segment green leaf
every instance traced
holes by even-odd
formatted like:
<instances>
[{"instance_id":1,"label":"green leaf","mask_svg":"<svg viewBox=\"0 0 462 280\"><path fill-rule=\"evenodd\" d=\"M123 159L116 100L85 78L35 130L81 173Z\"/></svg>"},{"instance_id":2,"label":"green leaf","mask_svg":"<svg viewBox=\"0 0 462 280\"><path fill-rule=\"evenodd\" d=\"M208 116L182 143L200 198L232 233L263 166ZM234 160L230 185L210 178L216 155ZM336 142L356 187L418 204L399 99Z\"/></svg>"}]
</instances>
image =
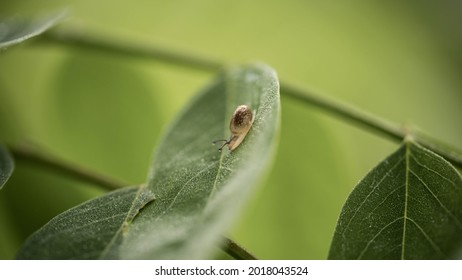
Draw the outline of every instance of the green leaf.
<instances>
[{"instance_id":1,"label":"green leaf","mask_svg":"<svg viewBox=\"0 0 462 280\"><path fill-rule=\"evenodd\" d=\"M368 174L356 187L350 195L343 208L336 228L329 255L329 259L442 259L461 258L460 252L462 243L462 178L455 168L444 159L410 140L406 140L402 147L383 161Z\"/></svg>"},{"instance_id":2,"label":"green leaf","mask_svg":"<svg viewBox=\"0 0 462 280\"><path fill-rule=\"evenodd\" d=\"M13 159L6 148L1 145L0 146L0 190L1 190L11 175L14 169L14 161Z\"/></svg>"},{"instance_id":3,"label":"green leaf","mask_svg":"<svg viewBox=\"0 0 462 280\"><path fill-rule=\"evenodd\" d=\"M19 254L19 258L45 259L49 258L56 259L68 258L177 259L207 258L248 197L270 161L277 139L280 115L279 85L274 71L263 64L231 68L216 79L213 84L195 98L181 114L166 133L158 147L150 173L147 190L155 194L156 200L142 208L153 197L145 195L148 199L136 204L135 210L144 209L135 217L127 214L134 201L138 201L133 189L128 195L123 191L115 192L81 205L58 216L28 239ZM243 142L233 151L218 152L218 147L212 145L213 140L230 137L229 123L236 106L246 104L254 111L254 122ZM110 221L115 217L120 217L115 221Z\"/></svg>"},{"instance_id":4,"label":"green leaf","mask_svg":"<svg viewBox=\"0 0 462 280\"><path fill-rule=\"evenodd\" d=\"M33 20L8 19L0 21L0 52L7 48L14 45L21 43L26 40L33 37L37 36L51 28L65 16L66 12L63 11L52 15Z\"/></svg>"},{"instance_id":5,"label":"green leaf","mask_svg":"<svg viewBox=\"0 0 462 280\"><path fill-rule=\"evenodd\" d=\"M261 64L247 67L232 69L217 79L215 83L193 101L169 130L157 150L149 179L149 186L156 195L156 202L145 209L133 224L121 249L121 257L126 258L182 259L203 258L207 257L215 242L229 225L260 177L270 160L270 155L275 146L279 121L279 88L275 71ZM251 129L240 146L232 151L217 152L217 147L211 146L212 140L230 138L229 123L236 106L246 104L254 110L255 118Z\"/></svg>"},{"instance_id":6,"label":"green leaf","mask_svg":"<svg viewBox=\"0 0 462 280\"><path fill-rule=\"evenodd\" d=\"M54 218L29 238L19 252L17 258L22 259L103 259L114 253L121 241L125 232L134 218L143 207L154 199L153 194L145 187L130 187L118 190L82 204L62 213Z\"/></svg>"}]
</instances>

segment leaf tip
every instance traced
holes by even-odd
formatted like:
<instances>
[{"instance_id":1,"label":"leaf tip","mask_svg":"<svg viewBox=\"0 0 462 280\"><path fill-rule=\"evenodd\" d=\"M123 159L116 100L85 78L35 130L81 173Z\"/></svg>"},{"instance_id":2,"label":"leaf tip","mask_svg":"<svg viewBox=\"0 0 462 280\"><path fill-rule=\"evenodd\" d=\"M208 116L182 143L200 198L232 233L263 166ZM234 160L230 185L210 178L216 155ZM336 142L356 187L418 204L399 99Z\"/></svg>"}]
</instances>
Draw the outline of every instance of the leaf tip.
<instances>
[{"instance_id":1,"label":"leaf tip","mask_svg":"<svg viewBox=\"0 0 462 280\"><path fill-rule=\"evenodd\" d=\"M1 145L0 146L0 191L9 179L14 170L15 165L14 162L13 158L7 149Z\"/></svg>"}]
</instances>

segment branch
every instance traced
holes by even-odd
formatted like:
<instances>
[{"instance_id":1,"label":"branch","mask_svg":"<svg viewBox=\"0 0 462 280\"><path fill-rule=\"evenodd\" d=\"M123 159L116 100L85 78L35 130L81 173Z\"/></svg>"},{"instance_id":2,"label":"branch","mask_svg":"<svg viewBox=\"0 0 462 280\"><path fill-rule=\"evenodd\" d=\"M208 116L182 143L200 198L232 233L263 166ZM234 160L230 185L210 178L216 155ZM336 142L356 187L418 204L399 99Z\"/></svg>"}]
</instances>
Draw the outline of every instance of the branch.
<instances>
[{"instance_id":1,"label":"branch","mask_svg":"<svg viewBox=\"0 0 462 280\"><path fill-rule=\"evenodd\" d=\"M234 258L238 260L257 260L257 258L245 249L232 240L226 237L225 236L224 241L224 242L221 249Z\"/></svg>"},{"instance_id":2,"label":"branch","mask_svg":"<svg viewBox=\"0 0 462 280\"><path fill-rule=\"evenodd\" d=\"M20 147L8 147L9 150L16 160L21 160L33 163L61 174L81 181L102 187L107 190L113 190L121 188L128 185L114 180L107 177L71 163L58 159L47 154L46 155L38 152L30 148Z\"/></svg>"},{"instance_id":3,"label":"branch","mask_svg":"<svg viewBox=\"0 0 462 280\"><path fill-rule=\"evenodd\" d=\"M114 53L118 55L122 55L144 59L153 59L169 63L206 71L216 71L223 68L223 64L217 60L207 58L178 51L167 50L166 48L148 46L144 43L138 43L128 40L129 41L116 40L102 36L82 31L67 28L60 32L54 31L45 33L36 40L41 43L49 43L92 50L101 51L105 53Z\"/></svg>"},{"instance_id":4,"label":"branch","mask_svg":"<svg viewBox=\"0 0 462 280\"><path fill-rule=\"evenodd\" d=\"M41 42L49 43L71 47L76 47L102 51L125 55L138 58L158 60L167 63L175 64L195 69L206 71L217 71L223 68L226 64L217 60L186 53L169 50L162 48L137 44L131 41L118 41L111 38L105 38L98 35L92 35L87 32L80 32L68 28L58 32L54 31L46 33L41 38ZM281 81L281 94L318 108L329 114L356 125L364 128L376 134L384 136L397 142L402 142L408 133L400 126L379 118L348 105L327 98L315 93L302 89ZM417 133L413 136L417 142L442 156L458 167L462 169L462 152L457 151L455 148L436 140L430 138L421 133Z\"/></svg>"},{"instance_id":5,"label":"branch","mask_svg":"<svg viewBox=\"0 0 462 280\"><path fill-rule=\"evenodd\" d=\"M281 94L313 106L318 108L334 116L348 121L356 125L367 129L374 133L388 137L389 139L401 142L406 135L405 130L398 126L387 121L371 115L365 112L346 104L343 104L339 102L314 93L283 82L281 82Z\"/></svg>"},{"instance_id":6,"label":"branch","mask_svg":"<svg viewBox=\"0 0 462 280\"><path fill-rule=\"evenodd\" d=\"M355 125L362 127L376 134L384 136L399 143L403 141L407 134L411 134L416 142L442 156L456 166L462 169L462 153L455 148L430 137L419 131L409 131L404 127L389 122L385 120L362 111L347 104L343 104L339 102L322 96L303 89L297 88L291 85L281 82L281 93L287 96L316 107L342 120L348 121Z\"/></svg>"}]
</instances>

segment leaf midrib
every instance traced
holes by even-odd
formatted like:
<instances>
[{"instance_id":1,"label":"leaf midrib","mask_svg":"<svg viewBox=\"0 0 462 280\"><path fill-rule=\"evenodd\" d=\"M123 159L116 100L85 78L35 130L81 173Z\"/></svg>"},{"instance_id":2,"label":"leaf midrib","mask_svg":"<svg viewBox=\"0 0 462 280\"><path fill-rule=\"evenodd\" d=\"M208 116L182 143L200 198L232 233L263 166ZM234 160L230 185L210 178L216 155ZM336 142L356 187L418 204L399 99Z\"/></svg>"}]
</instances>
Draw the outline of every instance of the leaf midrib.
<instances>
[{"instance_id":1,"label":"leaf midrib","mask_svg":"<svg viewBox=\"0 0 462 280\"><path fill-rule=\"evenodd\" d=\"M132 204L126 214L126 216L116 232L115 232L113 236L102 252L101 253L100 252L99 259L103 259L108 256L107 255L111 248L112 248L123 229L129 225L129 222L136 218L137 214L133 215L133 211L136 204L143 191L148 190L146 186L140 186L132 202ZM136 210L139 212L139 210L143 208L148 202L147 202L141 206L141 208Z\"/></svg>"},{"instance_id":2,"label":"leaf midrib","mask_svg":"<svg viewBox=\"0 0 462 280\"><path fill-rule=\"evenodd\" d=\"M403 224L402 244L401 247L401 259L404 260L405 258L405 248L406 232L408 209L408 193L409 185L410 163L410 142L406 140L405 147L405 159L406 167L405 178L405 182L404 186L405 188L404 203Z\"/></svg>"},{"instance_id":3,"label":"leaf midrib","mask_svg":"<svg viewBox=\"0 0 462 280\"><path fill-rule=\"evenodd\" d=\"M431 190L425 182L416 174L412 170L410 165L411 157L421 166L430 171L431 171L452 184L454 183L437 172L431 169L419 162L411 152L411 146L414 143L410 140L406 140L405 143L406 150L405 151L406 168L405 177L405 190L404 203L403 224L403 228L401 258L403 260L405 260L406 250L405 248L406 240L407 222L409 221L413 223L422 233L427 240L435 250L439 252L441 255L445 255L439 247L424 230L417 222L412 219L408 217L408 211L409 189L409 178L412 174L417 178L445 212L449 216L454 219L456 223L459 228L461 227L460 221L445 206Z\"/></svg>"},{"instance_id":4,"label":"leaf midrib","mask_svg":"<svg viewBox=\"0 0 462 280\"><path fill-rule=\"evenodd\" d=\"M228 130L229 126L229 122L230 120L226 116L230 116L233 108L229 105L233 104L232 99L233 93L236 92L232 90L230 85L234 84L228 80L230 80L229 74L227 74L224 79L225 83L226 108L225 112L224 121L224 132L223 139L227 139L226 134ZM218 179L222 171L223 167L223 161L226 150L221 152L220 157L217 168L217 173L211 190L209 194L208 200L211 200L210 199L216 191L218 183Z\"/></svg>"}]
</instances>

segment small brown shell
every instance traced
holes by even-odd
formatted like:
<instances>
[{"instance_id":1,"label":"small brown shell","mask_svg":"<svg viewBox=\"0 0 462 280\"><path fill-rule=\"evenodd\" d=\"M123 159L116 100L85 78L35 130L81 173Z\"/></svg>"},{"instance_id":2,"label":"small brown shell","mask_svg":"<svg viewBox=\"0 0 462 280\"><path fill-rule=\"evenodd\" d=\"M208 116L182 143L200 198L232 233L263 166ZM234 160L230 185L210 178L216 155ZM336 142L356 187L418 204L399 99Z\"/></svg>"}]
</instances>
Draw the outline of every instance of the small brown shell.
<instances>
[{"instance_id":1,"label":"small brown shell","mask_svg":"<svg viewBox=\"0 0 462 280\"><path fill-rule=\"evenodd\" d=\"M250 129L253 123L254 117L251 109L246 105L241 105L236 108L231 119L229 127L231 132L231 136L228 141L227 139L213 141L213 145L219 142L225 142L219 149L220 152L224 146L228 145L228 149L231 151L238 147L245 137Z\"/></svg>"},{"instance_id":2,"label":"small brown shell","mask_svg":"<svg viewBox=\"0 0 462 280\"><path fill-rule=\"evenodd\" d=\"M231 119L230 124L230 130L232 134L231 138L228 142L228 147L231 151L238 147L243 140L250 129L253 123L253 114L251 109L246 105L239 105L236 109Z\"/></svg>"}]
</instances>

